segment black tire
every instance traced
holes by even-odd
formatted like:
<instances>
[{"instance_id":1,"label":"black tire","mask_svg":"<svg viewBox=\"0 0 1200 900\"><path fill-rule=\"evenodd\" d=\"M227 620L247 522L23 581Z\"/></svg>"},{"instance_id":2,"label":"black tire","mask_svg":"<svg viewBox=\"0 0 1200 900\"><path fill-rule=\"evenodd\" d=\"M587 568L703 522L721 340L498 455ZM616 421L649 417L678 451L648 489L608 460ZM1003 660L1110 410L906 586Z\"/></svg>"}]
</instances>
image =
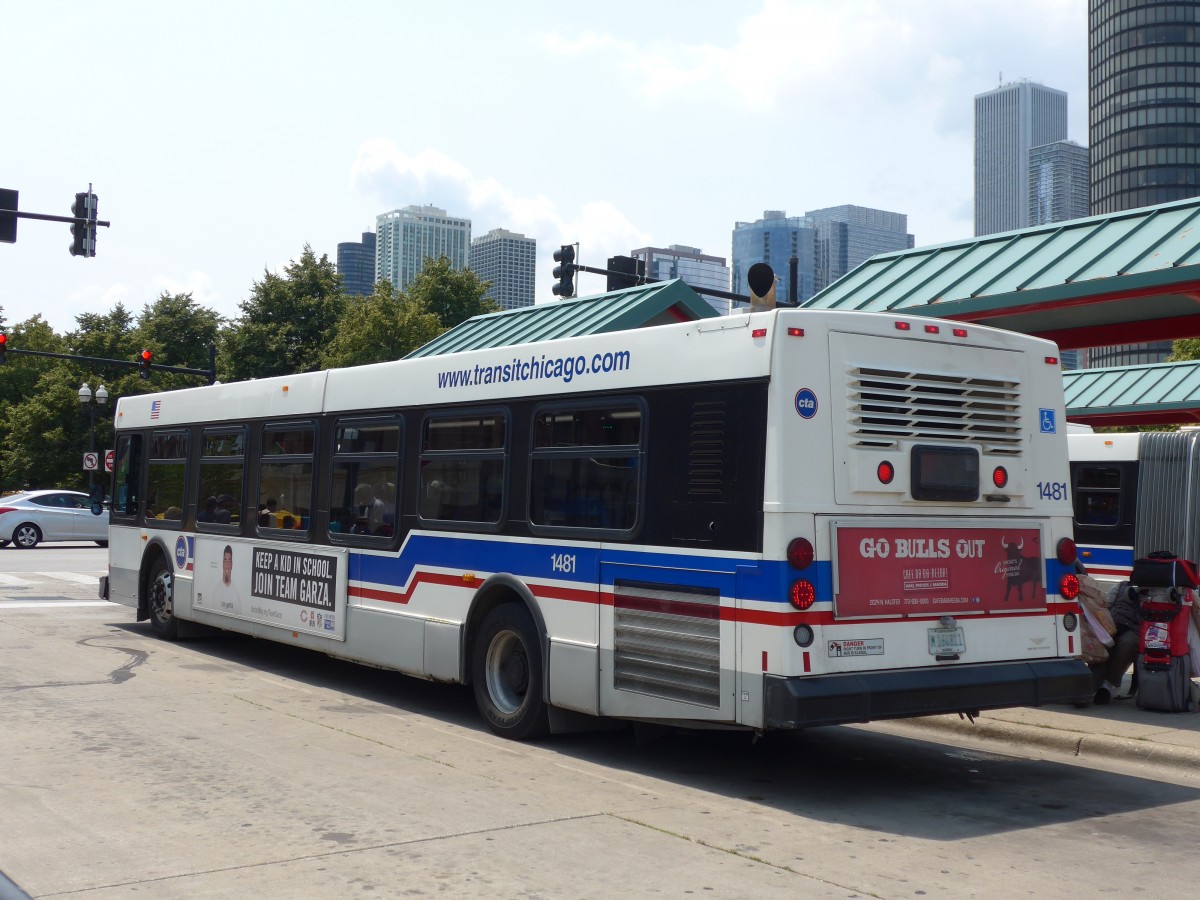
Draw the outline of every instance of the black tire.
<instances>
[{"instance_id":1,"label":"black tire","mask_svg":"<svg viewBox=\"0 0 1200 900\"><path fill-rule=\"evenodd\" d=\"M178 623L173 610L173 573L165 561L160 557L152 566L147 584L147 610L152 631L155 635L164 640L173 641L178 637Z\"/></svg>"},{"instance_id":2,"label":"black tire","mask_svg":"<svg viewBox=\"0 0 1200 900\"><path fill-rule=\"evenodd\" d=\"M38 527L32 523L26 522L16 527L12 534L12 540L15 546L22 549L33 549L42 539L42 533Z\"/></svg>"},{"instance_id":3,"label":"black tire","mask_svg":"<svg viewBox=\"0 0 1200 900\"><path fill-rule=\"evenodd\" d=\"M98 540L94 542L99 546L103 548L107 548L109 544L108 540Z\"/></svg>"},{"instance_id":4,"label":"black tire","mask_svg":"<svg viewBox=\"0 0 1200 900\"><path fill-rule=\"evenodd\" d=\"M472 681L477 707L488 726L495 734L514 740L524 740L546 734L548 730L548 711L543 699L543 664L540 640L528 611L518 603L507 603L495 608L485 616L472 648Z\"/></svg>"},{"instance_id":5,"label":"black tire","mask_svg":"<svg viewBox=\"0 0 1200 900\"><path fill-rule=\"evenodd\" d=\"M6 547L10 544L10 540L0 540L0 548L2 548Z\"/></svg>"}]
</instances>

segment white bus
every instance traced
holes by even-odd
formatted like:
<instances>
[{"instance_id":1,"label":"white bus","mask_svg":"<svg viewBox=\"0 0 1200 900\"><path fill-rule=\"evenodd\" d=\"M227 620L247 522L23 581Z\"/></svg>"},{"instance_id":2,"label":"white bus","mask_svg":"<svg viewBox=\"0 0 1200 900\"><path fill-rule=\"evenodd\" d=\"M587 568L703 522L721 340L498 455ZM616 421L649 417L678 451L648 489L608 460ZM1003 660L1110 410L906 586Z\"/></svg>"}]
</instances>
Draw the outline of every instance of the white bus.
<instances>
[{"instance_id":1,"label":"white bus","mask_svg":"<svg viewBox=\"0 0 1200 900\"><path fill-rule=\"evenodd\" d=\"M519 739L564 726L577 714L685 725L771 730L1088 699L1092 680L1078 656L1077 590L1061 375L1053 343L991 328L896 315L787 309L125 398L117 406L109 569L101 594L132 607L166 640L192 621L432 679L472 685L481 714L493 732Z\"/></svg>"},{"instance_id":2,"label":"white bus","mask_svg":"<svg viewBox=\"0 0 1200 900\"><path fill-rule=\"evenodd\" d=\"M1158 550L1168 550L1191 561L1200 558L1200 431L1187 428L1174 432L1070 433L1068 441L1071 467L1076 539L1081 561L1093 577L1110 583L1129 579L1134 561Z\"/></svg>"}]
</instances>

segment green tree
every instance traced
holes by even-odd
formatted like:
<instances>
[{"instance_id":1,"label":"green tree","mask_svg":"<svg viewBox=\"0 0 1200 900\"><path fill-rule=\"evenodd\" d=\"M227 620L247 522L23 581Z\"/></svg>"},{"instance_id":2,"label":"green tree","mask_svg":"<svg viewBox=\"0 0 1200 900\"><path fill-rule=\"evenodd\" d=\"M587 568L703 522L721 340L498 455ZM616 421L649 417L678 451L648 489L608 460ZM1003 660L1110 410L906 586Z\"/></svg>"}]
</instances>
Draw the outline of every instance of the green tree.
<instances>
[{"instance_id":1,"label":"green tree","mask_svg":"<svg viewBox=\"0 0 1200 900\"><path fill-rule=\"evenodd\" d=\"M207 370L209 366L209 347L216 343L222 317L214 310L197 304L190 293L172 295L164 291L155 302L144 307L132 335L133 345L129 355L131 359L142 349L150 349L154 354L153 362L157 364ZM206 383L200 376L152 371L150 379L141 383L146 386L142 393L152 390L167 390L196 386Z\"/></svg>"},{"instance_id":2,"label":"green tree","mask_svg":"<svg viewBox=\"0 0 1200 900\"><path fill-rule=\"evenodd\" d=\"M379 281L370 297L351 297L336 326L336 332L328 344L322 362L324 368L352 366L399 359L438 336L443 330L437 318L421 304L394 290L389 281Z\"/></svg>"},{"instance_id":3,"label":"green tree","mask_svg":"<svg viewBox=\"0 0 1200 900\"><path fill-rule=\"evenodd\" d=\"M1172 352L1167 358L1167 362L1191 361L1200 359L1200 338L1190 338L1188 339L1181 339L1173 341Z\"/></svg>"},{"instance_id":4,"label":"green tree","mask_svg":"<svg viewBox=\"0 0 1200 900\"><path fill-rule=\"evenodd\" d=\"M498 311L499 307L485 296L492 282L482 280L470 269L454 270L448 257L443 255L436 259L426 258L420 274L413 280L407 292L409 298L422 304L438 318L444 328L449 329L477 315Z\"/></svg>"},{"instance_id":5,"label":"green tree","mask_svg":"<svg viewBox=\"0 0 1200 900\"><path fill-rule=\"evenodd\" d=\"M286 265L283 276L266 271L262 280L254 283L250 298L240 305L242 315L221 333L219 371L222 380L240 380L316 370L320 368L325 344L332 338L336 325L347 302L340 289L340 279L326 254L317 259L310 246L306 245L299 260Z\"/></svg>"}]
</instances>

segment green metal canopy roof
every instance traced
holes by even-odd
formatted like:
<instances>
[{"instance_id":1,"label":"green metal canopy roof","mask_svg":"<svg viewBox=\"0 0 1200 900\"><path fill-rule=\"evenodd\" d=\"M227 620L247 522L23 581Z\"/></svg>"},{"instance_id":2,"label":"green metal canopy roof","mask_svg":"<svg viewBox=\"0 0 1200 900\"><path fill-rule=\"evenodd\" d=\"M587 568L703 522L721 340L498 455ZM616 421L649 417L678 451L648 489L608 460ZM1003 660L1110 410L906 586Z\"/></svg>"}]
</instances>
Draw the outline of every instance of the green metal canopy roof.
<instances>
[{"instance_id":1,"label":"green metal canopy roof","mask_svg":"<svg viewBox=\"0 0 1200 900\"><path fill-rule=\"evenodd\" d=\"M407 358L413 358L528 343L694 320L718 315L712 306L681 280L675 279L582 298L554 302L478 316L464 322L409 354Z\"/></svg>"},{"instance_id":2,"label":"green metal canopy roof","mask_svg":"<svg viewBox=\"0 0 1200 900\"><path fill-rule=\"evenodd\" d=\"M1200 327L1200 197L1108 215L1075 220L875 256L803 304L810 308L900 312L977 322L1056 340L1063 348L1082 347L1196 336Z\"/></svg>"},{"instance_id":3,"label":"green metal canopy roof","mask_svg":"<svg viewBox=\"0 0 1200 900\"><path fill-rule=\"evenodd\" d=\"M1067 415L1069 420L1095 426L1121 426L1190 423L1200 421L1200 360L1172 363L1150 364L1064 372L1064 381Z\"/></svg>"}]
</instances>

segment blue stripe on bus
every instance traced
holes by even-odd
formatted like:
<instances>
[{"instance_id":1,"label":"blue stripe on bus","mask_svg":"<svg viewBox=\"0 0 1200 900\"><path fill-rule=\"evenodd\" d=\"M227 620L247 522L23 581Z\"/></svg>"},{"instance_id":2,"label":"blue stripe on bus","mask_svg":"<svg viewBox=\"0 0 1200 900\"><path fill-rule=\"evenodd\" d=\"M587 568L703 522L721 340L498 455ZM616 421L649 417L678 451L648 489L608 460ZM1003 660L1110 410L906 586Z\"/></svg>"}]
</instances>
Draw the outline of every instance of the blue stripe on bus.
<instances>
[{"instance_id":1,"label":"blue stripe on bus","mask_svg":"<svg viewBox=\"0 0 1200 900\"><path fill-rule=\"evenodd\" d=\"M405 542L398 556L351 553L348 575L352 581L379 585L398 590L405 589L417 569L447 569L483 573L505 572L524 579L573 583L586 590L597 584L599 563L654 568L654 582L721 589L728 587L728 579L742 574L736 589L742 600L766 603L786 604L791 581L803 576L815 584L817 604L832 604L832 562L819 560L801 574L782 561L686 555L655 550L605 549L519 542L496 539L413 534ZM1056 595L1062 575L1073 572L1073 566L1063 566L1053 558L1045 560L1046 592ZM574 556L573 572L554 569L554 556ZM611 587L614 576L606 573L605 585ZM631 580L639 580L640 573L631 573Z\"/></svg>"},{"instance_id":2,"label":"blue stripe on bus","mask_svg":"<svg viewBox=\"0 0 1200 900\"><path fill-rule=\"evenodd\" d=\"M1081 544L1077 547L1081 562L1087 567L1120 567L1131 568L1134 561L1134 552L1132 547L1100 547Z\"/></svg>"}]
</instances>

